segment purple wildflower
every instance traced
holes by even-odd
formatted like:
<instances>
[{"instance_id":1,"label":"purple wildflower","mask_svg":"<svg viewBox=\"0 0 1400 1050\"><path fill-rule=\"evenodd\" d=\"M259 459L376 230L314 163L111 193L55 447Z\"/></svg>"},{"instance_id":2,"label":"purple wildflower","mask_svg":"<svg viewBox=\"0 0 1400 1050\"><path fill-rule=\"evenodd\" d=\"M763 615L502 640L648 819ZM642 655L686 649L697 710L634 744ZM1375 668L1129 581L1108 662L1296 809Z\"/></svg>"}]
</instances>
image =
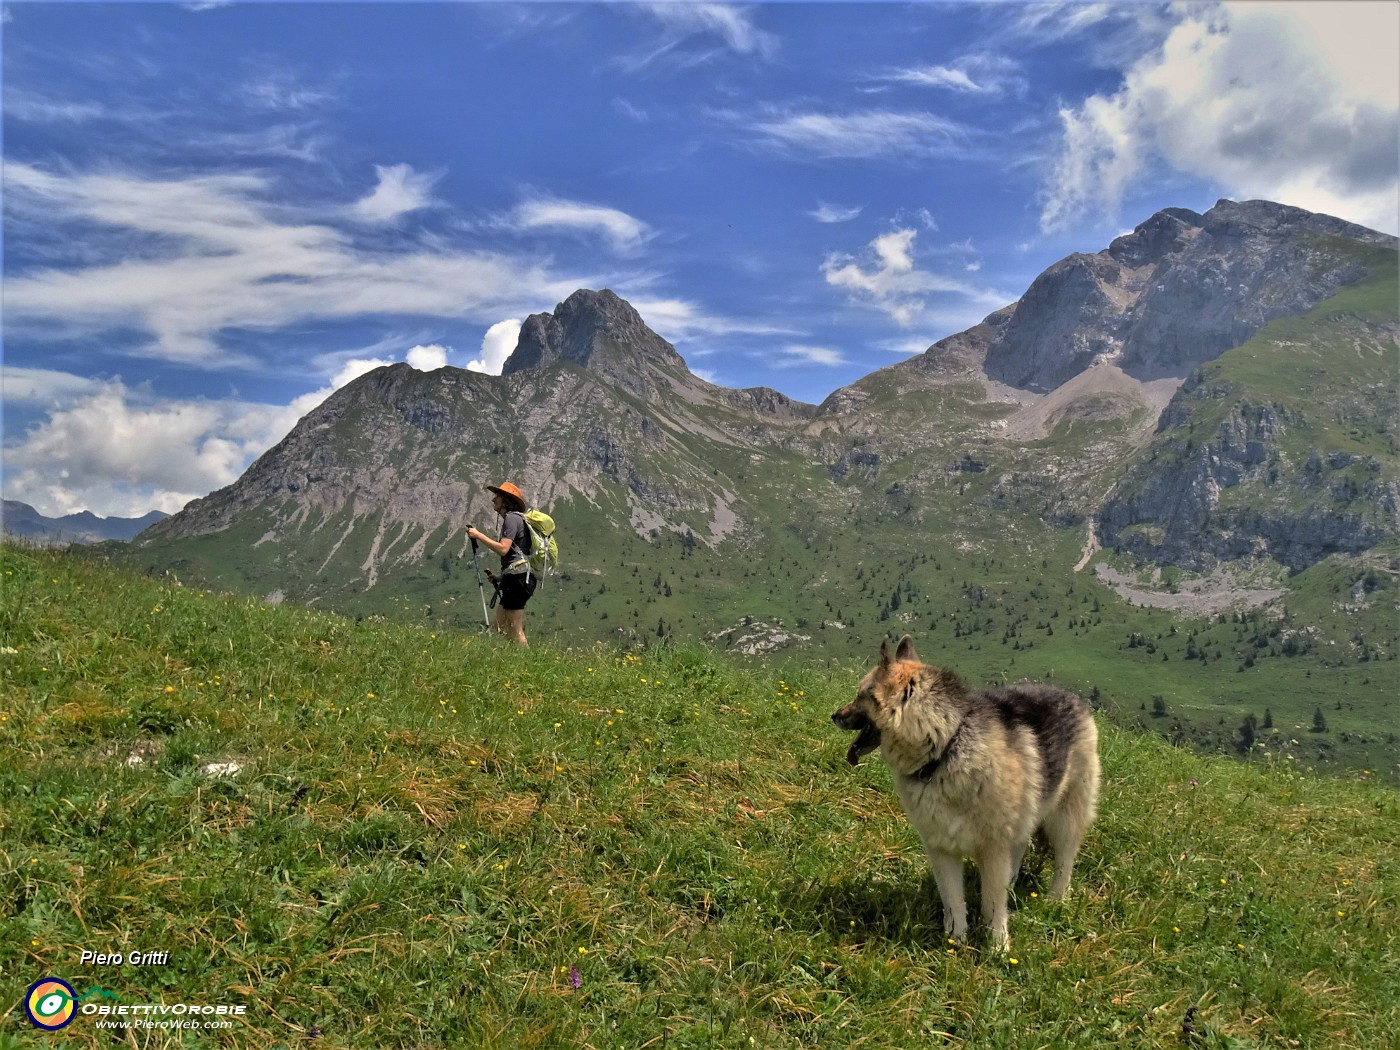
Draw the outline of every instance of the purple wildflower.
<instances>
[{"instance_id":1,"label":"purple wildflower","mask_svg":"<svg viewBox=\"0 0 1400 1050\"><path fill-rule=\"evenodd\" d=\"M576 966L570 965L569 977L571 985L576 989L580 987L582 983L581 976Z\"/></svg>"}]
</instances>

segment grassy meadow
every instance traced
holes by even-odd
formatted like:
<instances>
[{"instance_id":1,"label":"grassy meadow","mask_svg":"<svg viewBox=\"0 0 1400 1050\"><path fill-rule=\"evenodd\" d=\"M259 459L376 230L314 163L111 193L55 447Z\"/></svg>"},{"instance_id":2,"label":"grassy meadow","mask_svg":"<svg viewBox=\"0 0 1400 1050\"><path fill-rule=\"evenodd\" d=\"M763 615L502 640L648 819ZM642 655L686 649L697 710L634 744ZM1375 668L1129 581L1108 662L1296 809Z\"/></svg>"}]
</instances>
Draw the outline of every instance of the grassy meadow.
<instances>
[{"instance_id":1,"label":"grassy meadow","mask_svg":"<svg viewBox=\"0 0 1400 1050\"><path fill-rule=\"evenodd\" d=\"M199 590L112 569L92 557L3 547L0 629L0 1046L629 1047L1302 1048L1370 1050L1400 1046L1399 794L1378 780L1315 776L1286 762L1233 763L1103 723L1104 797L1068 903L1046 903L1049 859L1033 849L1017 886L1010 955L946 941L921 852L875 755L853 770L828 715L852 693L855 666L741 668L697 647L540 643L522 652L481 634L351 618ZM56 1034L36 1033L24 1016L26 989L44 976L64 977L87 1003L240 1005L246 1011L223 1030L103 1029L87 1014ZM83 964L82 952L169 952L164 966Z\"/></svg>"}]
</instances>

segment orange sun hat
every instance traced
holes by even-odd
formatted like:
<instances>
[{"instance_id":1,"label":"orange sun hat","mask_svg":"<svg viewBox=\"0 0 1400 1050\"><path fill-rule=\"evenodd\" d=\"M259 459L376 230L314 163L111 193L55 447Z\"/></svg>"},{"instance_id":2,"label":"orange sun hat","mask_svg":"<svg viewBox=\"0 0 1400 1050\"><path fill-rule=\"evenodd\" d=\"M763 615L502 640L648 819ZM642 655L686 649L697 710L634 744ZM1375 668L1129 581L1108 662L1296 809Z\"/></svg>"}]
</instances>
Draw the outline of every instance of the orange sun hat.
<instances>
[{"instance_id":1,"label":"orange sun hat","mask_svg":"<svg viewBox=\"0 0 1400 1050\"><path fill-rule=\"evenodd\" d=\"M522 511L526 509L526 502L519 488L508 480L497 486L487 486L488 490L500 495L509 503L515 503L514 509Z\"/></svg>"}]
</instances>

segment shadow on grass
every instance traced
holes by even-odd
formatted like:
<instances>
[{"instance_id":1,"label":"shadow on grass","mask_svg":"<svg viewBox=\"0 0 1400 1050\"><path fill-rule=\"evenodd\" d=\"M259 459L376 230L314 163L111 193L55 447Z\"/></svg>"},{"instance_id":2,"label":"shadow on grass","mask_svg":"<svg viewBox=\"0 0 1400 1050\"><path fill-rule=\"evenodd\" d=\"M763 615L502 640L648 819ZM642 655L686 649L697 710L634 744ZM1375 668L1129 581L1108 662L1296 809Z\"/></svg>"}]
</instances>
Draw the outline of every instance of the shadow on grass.
<instances>
[{"instance_id":1,"label":"shadow on grass","mask_svg":"<svg viewBox=\"0 0 1400 1050\"><path fill-rule=\"evenodd\" d=\"M926 871L919 877L899 880L853 877L815 886L795 883L785 887L786 895L802 897L807 905L800 915L812 917L811 929L838 940L854 936L862 939L875 938L914 949L941 949L946 945L941 902L932 875ZM1049 876L1047 857L1033 845L1011 890L1010 910L1013 917L1017 910L1019 897L1044 891ZM968 907L970 943L981 947L986 940L986 929L982 922L980 882L976 867L969 862L964 866L964 884Z\"/></svg>"}]
</instances>

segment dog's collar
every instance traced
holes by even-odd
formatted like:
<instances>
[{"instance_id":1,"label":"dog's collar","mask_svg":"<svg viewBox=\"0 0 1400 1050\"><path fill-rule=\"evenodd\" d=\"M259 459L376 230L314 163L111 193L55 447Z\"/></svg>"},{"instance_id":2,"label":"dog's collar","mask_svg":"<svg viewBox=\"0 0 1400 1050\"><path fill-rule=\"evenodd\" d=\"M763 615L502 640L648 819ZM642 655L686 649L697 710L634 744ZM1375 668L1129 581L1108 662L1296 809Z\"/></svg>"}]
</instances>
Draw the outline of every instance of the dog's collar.
<instances>
[{"instance_id":1,"label":"dog's collar","mask_svg":"<svg viewBox=\"0 0 1400 1050\"><path fill-rule=\"evenodd\" d=\"M934 756L922 766L909 775L912 779L922 782L929 781L954 752L963 724L962 722L949 739L942 752Z\"/></svg>"}]
</instances>

